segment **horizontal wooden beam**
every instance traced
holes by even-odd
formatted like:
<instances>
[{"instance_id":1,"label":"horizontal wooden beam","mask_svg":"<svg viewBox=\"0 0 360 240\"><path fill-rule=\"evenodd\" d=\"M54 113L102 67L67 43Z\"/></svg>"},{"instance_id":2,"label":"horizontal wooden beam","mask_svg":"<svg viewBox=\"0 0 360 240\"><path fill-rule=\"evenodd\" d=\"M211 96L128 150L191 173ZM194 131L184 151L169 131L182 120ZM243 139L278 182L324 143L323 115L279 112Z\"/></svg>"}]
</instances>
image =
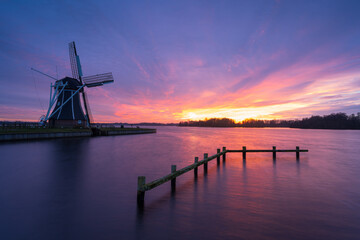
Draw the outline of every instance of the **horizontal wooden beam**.
<instances>
[{"instance_id":1,"label":"horizontal wooden beam","mask_svg":"<svg viewBox=\"0 0 360 240\"><path fill-rule=\"evenodd\" d=\"M297 150L251 150L245 149L247 150L225 150L221 152L202 160L176 171L156 180L153 181L143 185L143 186L141 190L143 191L147 191L152 189L160 185L177 177L187 172L192 170L197 167L201 166L203 164L208 162L209 161L219 157L223 155L228 152L308 152L308 150L301 149Z\"/></svg>"},{"instance_id":2,"label":"horizontal wooden beam","mask_svg":"<svg viewBox=\"0 0 360 240\"><path fill-rule=\"evenodd\" d=\"M222 152L220 152L220 149L217 149L217 154L209 157L207 153L204 153L204 159L198 162L198 157L195 157L195 162L188 166L176 171L176 165L172 165L171 169L171 173L163 177L146 184L144 176L139 176L138 179L137 199L139 206L142 206L144 202L145 191L150 190L158 186L171 180L172 191L175 191L176 179L179 176L185 173L194 169L195 176L197 176L197 168L204 164L204 174L207 169L207 163L212 160L216 158L219 165L220 157L222 155L225 162L226 153L235 152L242 152L244 161L246 158L246 152L272 152L274 162L276 159L276 152L296 152L296 158L298 162L299 160L300 152L309 152L305 149L301 149L297 146L295 150L278 150L274 145L272 150L248 150L245 146L240 150L228 150L224 146Z\"/></svg>"},{"instance_id":3,"label":"horizontal wooden beam","mask_svg":"<svg viewBox=\"0 0 360 240\"><path fill-rule=\"evenodd\" d=\"M228 152L307 152L309 151L304 149L294 150L251 150L245 149L247 150L225 150Z\"/></svg>"},{"instance_id":4,"label":"horizontal wooden beam","mask_svg":"<svg viewBox=\"0 0 360 240\"><path fill-rule=\"evenodd\" d=\"M207 158L190 165L174 172L167 175L163 177L143 185L141 191L147 191L152 189L160 185L177 177L195 168L200 166L205 163L218 157L219 157L225 153L224 151L223 151Z\"/></svg>"}]
</instances>

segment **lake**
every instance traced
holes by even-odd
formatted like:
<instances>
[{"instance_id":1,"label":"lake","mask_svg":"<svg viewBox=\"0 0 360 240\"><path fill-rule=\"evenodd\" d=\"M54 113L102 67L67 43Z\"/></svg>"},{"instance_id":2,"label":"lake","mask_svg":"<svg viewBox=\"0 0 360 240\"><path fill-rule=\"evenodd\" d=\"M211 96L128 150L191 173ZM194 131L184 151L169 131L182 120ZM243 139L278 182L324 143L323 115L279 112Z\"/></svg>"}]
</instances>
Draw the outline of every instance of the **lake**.
<instances>
[{"instance_id":1,"label":"lake","mask_svg":"<svg viewBox=\"0 0 360 240\"><path fill-rule=\"evenodd\" d=\"M5 143L0 143L0 239L213 239L360 239L360 130L326 130L225 128L157 127L157 134L84 138L75 138ZM217 166L216 160L210 161L206 175L201 165L197 179L191 171L177 178L177 190L173 195L170 190L170 181L146 193L144 209L138 209L136 202L137 176L145 176L148 182L169 174L173 163L179 169L193 163L195 155L202 159L205 152L211 155L224 146L228 149L242 149L243 145L250 149L270 149L275 146L279 149L293 149L297 146L310 152L300 154L300 161L296 161L295 153L278 153L276 163L272 159L272 153L248 153L244 163L241 153L228 153L224 162Z\"/></svg>"}]
</instances>

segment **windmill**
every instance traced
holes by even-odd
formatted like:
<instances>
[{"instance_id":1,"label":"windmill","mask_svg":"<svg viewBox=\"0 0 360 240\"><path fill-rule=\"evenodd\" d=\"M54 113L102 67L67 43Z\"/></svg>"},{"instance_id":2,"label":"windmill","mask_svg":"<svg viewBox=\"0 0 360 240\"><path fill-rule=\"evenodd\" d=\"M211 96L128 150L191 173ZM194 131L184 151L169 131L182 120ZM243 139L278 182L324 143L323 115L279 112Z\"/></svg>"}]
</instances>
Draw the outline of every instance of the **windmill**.
<instances>
[{"instance_id":1,"label":"windmill","mask_svg":"<svg viewBox=\"0 0 360 240\"><path fill-rule=\"evenodd\" d=\"M90 109L85 90L85 87L89 88L101 86L105 84L114 82L114 80L111 72L84 77L83 76L79 57L76 51L75 42L70 42L69 47L70 62L72 73L72 78L66 77L59 80L32 68L31 69L55 80L55 83L50 85L50 96L49 107L45 116L40 119L41 124L48 121L49 127L55 128L62 127L90 127L91 121L92 121L91 116ZM82 99L83 104L85 111L85 115L81 105L80 94Z\"/></svg>"}]
</instances>

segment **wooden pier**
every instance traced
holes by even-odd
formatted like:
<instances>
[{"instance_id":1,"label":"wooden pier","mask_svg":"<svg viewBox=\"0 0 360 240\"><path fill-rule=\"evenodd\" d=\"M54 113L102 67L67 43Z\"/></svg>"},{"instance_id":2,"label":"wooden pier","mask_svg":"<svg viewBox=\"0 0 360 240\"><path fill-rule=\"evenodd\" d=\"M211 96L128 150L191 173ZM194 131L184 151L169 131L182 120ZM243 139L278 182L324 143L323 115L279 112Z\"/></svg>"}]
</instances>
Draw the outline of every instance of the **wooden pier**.
<instances>
[{"instance_id":1,"label":"wooden pier","mask_svg":"<svg viewBox=\"0 0 360 240\"><path fill-rule=\"evenodd\" d=\"M137 197L137 201L139 205L144 205L145 192L150 190L166 182L171 181L171 190L175 192L176 184L176 178L181 175L194 169L194 175L197 176L198 172L198 167L204 164L204 172L207 172L208 162L216 158L219 165L220 163L220 157L222 156L224 162L226 159L226 153L232 153L241 152L243 156L243 159L245 162L247 153L264 152L269 152L273 153L273 160L276 160L276 154L279 152L296 152L296 160L299 161L300 157L300 152L308 152L308 150L300 149L297 145L296 149L290 150L278 150L275 146L270 150L248 150L245 146L240 150L228 150L224 146L222 150L217 149L217 154L209 157L208 153L204 153L204 158L200 162L198 157L195 156L194 163L188 166L178 170L176 170L176 165L171 165L171 173L163 177L148 183L147 184L145 176L138 176Z\"/></svg>"}]
</instances>

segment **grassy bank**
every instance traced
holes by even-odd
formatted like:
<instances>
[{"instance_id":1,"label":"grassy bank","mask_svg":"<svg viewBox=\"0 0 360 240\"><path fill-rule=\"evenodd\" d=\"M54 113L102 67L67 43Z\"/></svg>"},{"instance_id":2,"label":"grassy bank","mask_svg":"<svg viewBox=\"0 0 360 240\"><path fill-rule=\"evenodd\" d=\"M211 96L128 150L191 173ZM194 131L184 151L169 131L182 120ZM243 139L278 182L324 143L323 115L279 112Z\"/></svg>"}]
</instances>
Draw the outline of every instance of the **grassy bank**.
<instances>
[{"instance_id":1,"label":"grassy bank","mask_svg":"<svg viewBox=\"0 0 360 240\"><path fill-rule=\"evenodd\" d=\"M14 134L33 133L57 133L76 132L88 132L92 130L88 129L80 129L62 128L0 128L0 134Z\"/></svg>"}]
</instances>

